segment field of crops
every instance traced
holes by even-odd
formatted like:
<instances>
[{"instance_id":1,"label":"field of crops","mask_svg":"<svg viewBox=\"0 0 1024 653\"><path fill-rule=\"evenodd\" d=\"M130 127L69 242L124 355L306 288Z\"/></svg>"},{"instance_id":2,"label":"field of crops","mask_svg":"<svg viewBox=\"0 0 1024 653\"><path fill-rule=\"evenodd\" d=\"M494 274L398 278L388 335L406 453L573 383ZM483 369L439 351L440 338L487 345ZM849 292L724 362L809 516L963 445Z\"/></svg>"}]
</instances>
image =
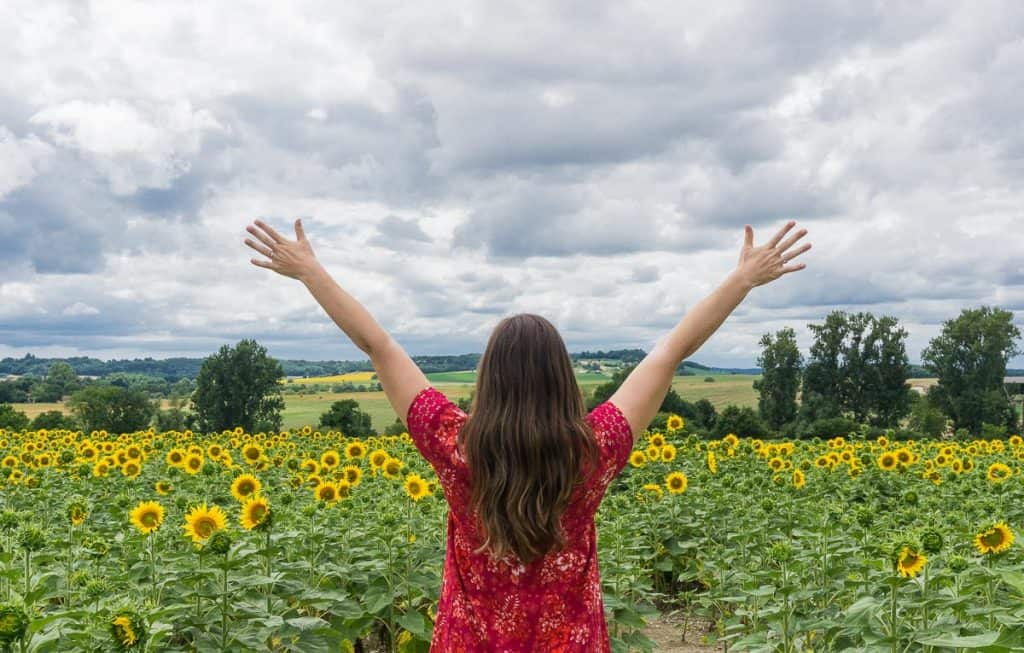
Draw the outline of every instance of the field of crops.
<instances>
[{"instance_id":1,"label":"field of crops","mask_svg":"<svg viewBox=\"0 0 1024 653\"><path fill-rule=\"evenodd\" d=\"M390 640L392 650L426 651L436 612L444 548L446 506L433 474L406 436L353 438L306 428L274 433L138 433L0 432L0 466L6 478L0 498L0 647L26 651L170 650L338 651ZM701 441L674 418L671 431L651 433L613 484L598 514L600 566L610 629L616 651L644 649L644 617L677 608L716 622L716 638L733 651L889 651L1020 650L1024 645L1024 564L1015 537L1024 515L1021 438L953 443L844 439L807 442Z\"/></svg>"}]
</instances>

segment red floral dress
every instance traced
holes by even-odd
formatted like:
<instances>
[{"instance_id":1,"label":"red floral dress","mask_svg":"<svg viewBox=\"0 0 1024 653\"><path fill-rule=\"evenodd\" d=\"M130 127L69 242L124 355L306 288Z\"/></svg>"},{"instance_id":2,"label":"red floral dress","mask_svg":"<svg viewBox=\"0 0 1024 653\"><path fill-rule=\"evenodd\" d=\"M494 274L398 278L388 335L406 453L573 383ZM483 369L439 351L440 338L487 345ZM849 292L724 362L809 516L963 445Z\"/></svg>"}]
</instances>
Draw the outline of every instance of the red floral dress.
<instances>
[{"instance_id":1,"label":"red floral dress","mask_svg":"<svg viewBox=\"0 0 1024 653\"><path fill-rule=\"evenodd\" d=\"M446 551L439 604L430 651L449 653L512 653L542 651L546 653L611 652L599 576L594 516L610 482L624 467L634 444L631 429L621 411L609 401L596 406L587 416L601 451L601 463L572 497L561 521L570 540L565 551L552 552L525 566L512 554L495 561L487 551L474 555L472 551L482 544L469 513L469 476L465 460L455 446L457 433L468 415L437 389L429 386L416 395L410 407L406 423L415 446L435 470L449 508Z\"/></svg>"}]
</instances>

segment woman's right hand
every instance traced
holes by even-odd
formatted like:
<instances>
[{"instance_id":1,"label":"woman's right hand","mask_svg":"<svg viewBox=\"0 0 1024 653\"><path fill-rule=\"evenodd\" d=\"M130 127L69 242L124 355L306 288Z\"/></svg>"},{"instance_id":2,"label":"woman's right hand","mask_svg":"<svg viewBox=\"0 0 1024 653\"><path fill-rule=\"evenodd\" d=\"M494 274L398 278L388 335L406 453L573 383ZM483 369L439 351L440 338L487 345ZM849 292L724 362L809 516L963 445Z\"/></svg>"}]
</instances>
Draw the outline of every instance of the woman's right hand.
<instances>
[{"instance_id":1,"label":"woman's right hand","mask_svg":"<svg viewBox=\"0 0 1024 653\"><path fill-rule=\"evenodd\" d=\"M787 251L808 232L805 228L799 230L783 242L779 242L796 223L791 219L769 242L755 247L753 243L753 228L748 224L745 228L745 241L741 250L736 272L753 287L763 285L780 277L785 274L806 268L806 264L786 265L789 261L811 248L811 244L807 243L795 251Z\"/></svg>"}]
</instances>

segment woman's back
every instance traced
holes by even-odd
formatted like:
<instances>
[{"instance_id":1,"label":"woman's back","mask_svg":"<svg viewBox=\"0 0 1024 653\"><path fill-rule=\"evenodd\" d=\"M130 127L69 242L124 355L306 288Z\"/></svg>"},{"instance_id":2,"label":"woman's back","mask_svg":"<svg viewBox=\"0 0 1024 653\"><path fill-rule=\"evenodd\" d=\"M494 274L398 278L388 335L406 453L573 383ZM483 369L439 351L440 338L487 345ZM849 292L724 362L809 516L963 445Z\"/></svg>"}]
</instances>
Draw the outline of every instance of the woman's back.
<instances>
[{"instance_id":1,"label":"woman's back","mask_svg":"<svg viewBox=\"0 0 1024 653\"><path fill-rule=\"evenodd\" d=\"M624 468L633 445L633 434L625 417L614 404L605 401L587 415L600 450L600 463L574 492L562 519L568 541L564 551L552 552L525 565L512 555L495 561L488 552L472 553L482 545L470 507L469 467L456 445L456 437L468 415L435 388L427 387L418 393L410 406L406 422L415 445L434 468L449 506L446 555L439 607L430 651L501 652L536 651L609 651L609 644L598 570L594 516L610 482Z\"/></svg>"}]
</instances>

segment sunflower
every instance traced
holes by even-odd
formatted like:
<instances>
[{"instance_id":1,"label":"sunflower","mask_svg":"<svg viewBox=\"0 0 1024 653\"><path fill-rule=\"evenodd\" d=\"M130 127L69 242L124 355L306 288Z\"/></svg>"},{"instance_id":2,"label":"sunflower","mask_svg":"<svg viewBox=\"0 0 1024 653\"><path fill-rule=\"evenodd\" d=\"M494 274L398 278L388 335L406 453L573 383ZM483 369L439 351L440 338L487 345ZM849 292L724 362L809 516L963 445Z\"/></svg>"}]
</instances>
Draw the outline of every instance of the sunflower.
<instances>
[{"instance_id":1,"label":"sunflower","mask_svg":"<svg viewBox=\"0 0 1024 653\"><path fill-rule=\"evenodd\" d=\"M1012 531L1006 523L1001 521L993 525L989 528L976 534L973 542L981 554L999 553L1009 548L1015 539Z\"/></svg>"},{"instance_id":2,"label":"sunflower","mask_svg":"<svg viewBox=\"0 0 1024 653\"><path fill-rule=\"evenodd\" d=\"M154 488L157 493L161 495L166 495L170 494L173 490L173 486L170 482L165 480L155 482Z\"/></svg>"},{"instance_id":3,"label":"sunflower","mask_svg":"<svg viewBox=\"0 0 1024 653\"><path fill-rule=\"evenodd\" d=\"M426 481L417 474L407 474L404 486L406 492L410 498L417 502L427 495Z\"/></svg>"},{"instance_id":4,"label":"sunflower","mask_svg":"<svg viewBox=\"0 0 1024 653\"><path fill-rule=\"evenodd\" d=\"M186 536L191 538L195 544L202 544L216 531L225 528L227 521L226 515L220 507L216 505L209 506L205 503L194 507L185 517L186 522L183 527Z\"/></svg>"},{"instance_id":5,"label":"sunflower","mask_svg":"<svg viewBox=\"0 0 1024 653\"><path fill-rule=\"evenodd\" d=\"M197 474L202 468L204 464L204 458L200 455L189 453L185 459L183 467L184 470L191 475Z\"/></svg>"},{"instance_id":6,"label":"sunflower","mask_svg":"<svg viewBox=\"0 0 1024 653\"><path fill-rule=\"evenodd\" d=\"M340 461L340 454L335 450L327 450L320 456L320 463L322 467L327 470L332 470L337 467Z\"/></svg>"},{"instance_id":7,"label":"sunflower","mask_svg":"<svg viewBox=\"0 0 1024 653\"><path fill-rule=\"evenodd\" d=\"M353 487L358 486L361 481L362 473L361 468L355 465L347 465L342 468L341 472L345 480Z\"/></svg>"},{"instance_id":8,"label":"sunflower","mask_svg":"<svg viewBox=\"0 0 1024 653\"><path fill-rule=\"evenodd\" d=\"M988 480L994 483L1000 483L1004 481L1012 475L1012 471L1010 467L1003 463L997 462L991 464L988 469L987 474Z\"/></svg>"},{"instance_id":9,"label":"sunflower","mask_svg":"<svg viewBox=\"0 0 1024 653\"><path fill-rule=\"evenodd\" d=\"M670 462L674 460L677 452L675 446L669 443L667 443L662 447L661 452L661 460L664 462Z\"/></svg>"},{"instance_id":10,"label":"sunflower","mask_svg":"<svg viewBox=\"0 0 1024 653\"><path fill-rule=\"evenodd\" d=\"M347 459L358 459L364 457L366 454L366 447L364 443L356 439L348 444L345 449L345 455Z\"/></svg>"},{"instance_id":11,"label":"sunflower","mask_svg":"<svg viewBox=\"0 0 1024 653\"><path fill-rule=\"evenodd\" d=\"M141 467L137 461L133 460L128 460L121 468L122 473L125 478L132 479L137 478L141 472Z\"/></svg>"},{"instance_id":12,"label":"sunflower","mask_svg":"<svg viewBox=\"0 0 1024 653\"><path fill-rule=\"evenodd\" d=\"M636 468L641 468L645 465L647 461L647 457L643 450L634 450L630 455L629 461L632 466Z\"/></svg>"},{"instance_id":13,"label":"sunflower","mask_svg":"<svg viewBox=\"0 0 1024 653\"><path fill-rule=\"evenodd\" d=\"M103 477L107 476L109 472L110 464L106 459L104 459L97 462L93 467L93 477Z\"/></svg>"},{"instance_id":14,"label":"sunflower","mask_svg":"<svg viewBox=\"0 0 1024 653\"><path fill-rule=\"evenodd\" d=\"M319 474L320 468L320 463L312 458L306 458L300 465L300 469L309 474Z\"/></svg>"},{"instance_id":15,"label":"sunflower","mask_svg":"<svg viewBox=\"0 0 1024 653\"><path fill-rule=\"evenodd\" d=\"M928 557L919 551L908 546L903 546L899 553L897 561L897 570L902 577L914 577L923 569Z\"/></svg>"},{"instance_id":16,"label":"sunflower","mask_svg":"<svg viewBox=\"0 0 1024 653\"><path fill-rule=\"evenodd\" d=\"M164 518L164 508L160 503L153 501L145 501L140 503L130 512L130 521L142 534L147 535L155 531L161 524Z\"/></svg>"},{"instance_id":17,"label":"sunflower","mask_svg":"<svg viewBox=\"0 0 1024 653\"><path fill-rule=\"evenodd\" d=\"M243 502L248 498L259 493L262 487L260 480L256 476L246 473L240 475L233 480L231 487L231 493L239 502Z\"/></svg>"},{"instance_id":18,"label":"sunflower","mask_svg":"<svg viewBox=\"0 0 1024 653\"><path fill-rule=\"evenodd\" d=\"M667 430L674 431L684 428L683 427L685 423L682 417L673 413L669 417L666 423Z\"/></svg>"},{"instance_id":19,"label":"sunflower","mask_svg":"<svg viewBox=\"0 0 1024 653\"><path fill-rule=\"evenodd\" d=\"M114 636L119 646L123 648L130 648L135 646L138 642L138 636L134 628L131 617L124 615L119 615L112 621L111 628Z\"/></svg>"},{"instance_id":20,"label":"sunflower","mask_svg":"<svg viewBox=\"0 0 1024 653\"><path fill-rule=\"evenodd\" d=\"M206 453L210 458L214 460L218 460L223 454L223 449L220 444L215 443L211 443L206 449Z\"/></svg>"},{"instance_id":21,"label":"sunflower","mask_svg":"<svg viewBox=\"0 0 1024 653\"><path fill-rule=\"evenodd\" d=\"M327 481L319 483L315 488L314 493L315 497L319 500L329 504L335 502L340 498L338 488L338 486L331 482Z\"/></svg>"},{"instance_id":22,"label":"sunflower","mask_svg":"<svg viewBox=\"0 0 1024 653\"><path fill-rule=\"evenodd\" d=\"M879 468L886 471L890 471L894 469L898 462L898 458L894 452L884 452L877 458L877 464Z\"/></svg>"},{"instance_id":23,"label":"sunflower","mask_svg":"<svg viewBox=\"0 0 1024 653\"><path fill-rule=\"evenodd\" d=\"M165 460L168 465L175 467L181 467L184 463L186 454L181 448L173 448L166 454Z\"/></svg>"},{"instance_id":24,"label":"sunflower","mask_svg":"<svg viewBox=\"0 0 1024 653\"><path fill-rule=\"evenodd\" d=\"M656 484L650 483L642 486L643 493L638 494L638 498L642 500L648 497L653 496L654 499L659 500L664 497L662 487Z\"/></svg>"},{"instance_id":25,"label":"sunflower","mask_svg":"<svg viewBox=\"0 0 1024 653\"><path fill-rule=\"evenodd\" d=\"M18 466L18 459L12 455L7 455L0 464L1 465L6 468L12 468Z\"/></svg>"},{"instance_id":26,"label":"sunflower","mask_svg":"<svg viewBox=\"0 0 1024 653\"><path fill-rule=\"evenodd\" d=\"M711 473L716 474L718 469L717 462L714 451L710 450L707 453L707 467Z\"/></svg>"},{"instance_id":27,"label":"sunflower","mask_svg":"<svg viewBox=\"0 0 1024 653\"><path fill-rule=\"evenodd\" d=\"M686 491L688 484L688 480L686 476L683 472L676 471L668 474L665 479L665 484L671 494L680 494Z\"/></svg>"},{"instance_id":28,"label":"sunflower","mask_svg":"<svg viewBox=\"0 0 1024 653\"><path fill-rule=\"evenodd\" d=\"M390 457L383 466L383 472L386 477L393 479L398 478L400 471L404 464L399 458Z\"/></svg>"},{"instance_id":29,"label":"sunflower","mask_svg":"<svg viewBox=\"0 0 1024 653\"><path fill-rule=\"evenodd\" d=\"M269 504L267 500L261 496L257 495L253 495L246 498L241 507L241 525L247 530L252 530L264 523L269 514Z\"/></svg>"},{"instance_id":30,"label":"sunflower","mask_svg":"<svg viewBox=\"0 0 1024 653\"><path fill-rule=\"evenodd\" d=\"M1024 440L1020 435L1016 434L1015 435L1011 435L1008 441L1011 447L1018 447L1024 444Z\"/></svg>"},{"instance_id":31,"label":"sunflower","mask_svg":"<svg viewBox=\"0 0 1024 653\"><path fill-rule=\"evenodd\" d=\"M823 455L819 455L815 460L815 466L819 468L825 468L830 467L831 464L829 459Z\"/></svg>"},{"instance_id":32,"label":"sunflower","mask_svg":"<svg viewBox=\"0 0 1024 653\"><path fill-rule=\"evenodd\" d=\"M254 464L261 460L264 455L263 447L256 443L247 443L242 450L242 457L247 463Z\"/></svg>"},{"instance_id":33,"label":"sunflower","mask_svg":"<svg viewBox=\"0 0 1024 653\"><path fill-rule=\"evenodd\" d=\"M792 482L795 488L799 489L803 487L806 482L804 473L799 469L795 469L792 474Z\"/></svg>"},{"instance_id":34,"label":"sunflower","mask_svg":"<svg viewBox=\"0 0 1024 653\"><path fill-rule=\"evenodd\" d=\"M769 460L768 466L774 471L779 471L784 466L784 462L781 457L775 456Z\"/></svg>"},{"instance_id":35,"label":"sunflower","mask_svg":"<svg viewBox=\"0 0 1024 653\"><path fill-rule=\"evenodd\" d=\"M729 433L722 439L727 443L730 448L736 448L739 443L739 438L733 433Z\"/></svg>"},{"instance_id":36,"label":"sunflower","mask_svg":"<svg viewBox=\"0 0 1024 653\"><path fill-rule=\"evenodd\" d=\"M369 459L372 469L380 469L387 461L390 455L383 449L376 449L369 455Z\"/></svg>"},{"instance_id":37,"label":"sunflower","mask_svg":"<svg viewBox=\"0 0 1024 653\"><path fill-rule=\"evenodd\" d=\"M666 444L666 440L663 434L655 433L648 436L648 444L660 448Z\"/></svg>"}]
</instances>

